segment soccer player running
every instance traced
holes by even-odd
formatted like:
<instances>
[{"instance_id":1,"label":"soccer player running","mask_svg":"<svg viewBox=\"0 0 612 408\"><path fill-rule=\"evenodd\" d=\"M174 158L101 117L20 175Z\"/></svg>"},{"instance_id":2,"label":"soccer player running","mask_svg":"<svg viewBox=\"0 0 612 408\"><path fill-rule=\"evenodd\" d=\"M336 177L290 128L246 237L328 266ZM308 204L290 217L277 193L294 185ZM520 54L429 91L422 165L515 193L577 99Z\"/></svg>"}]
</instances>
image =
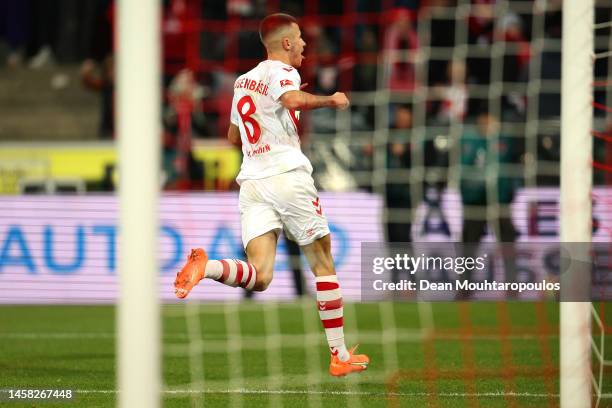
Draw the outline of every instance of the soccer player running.
<instances>
[{"instance_id":1,"label":"soccer player running","mask_svg":"<svg viewBox=\"0 0 612 408\"><path fill-rule=\"evenodd\" d=\"M298 130L299 111L328 107L346 109L350 104L345 94L337 92L331 96L316 96L301 90L301 79L297 70L302 64L305 44L296 19L290 15L278 13L267 16L260 24L260 37L267 51L268 58L235 81L228 138L234 145L242 142L243 160L237 181L240 185L239 205L241 215L242 239L249 262L234 259L210 260L203 248L193 249L186 264L177 275L174 285L177 297L185 298L196 284L205 277L227 285L257 291L265 291L272 279L278 238L281 228L288 238L298 243L306 257L315 276L317 304L331 353L330 374L336 377L367 369L369 358L362 354L355 354L356 347L348 350L344 342L343 321L343 303L331 253L330 231L311 174L313 169L309 160L301 151Z\"/></svg>"}]
</instances>

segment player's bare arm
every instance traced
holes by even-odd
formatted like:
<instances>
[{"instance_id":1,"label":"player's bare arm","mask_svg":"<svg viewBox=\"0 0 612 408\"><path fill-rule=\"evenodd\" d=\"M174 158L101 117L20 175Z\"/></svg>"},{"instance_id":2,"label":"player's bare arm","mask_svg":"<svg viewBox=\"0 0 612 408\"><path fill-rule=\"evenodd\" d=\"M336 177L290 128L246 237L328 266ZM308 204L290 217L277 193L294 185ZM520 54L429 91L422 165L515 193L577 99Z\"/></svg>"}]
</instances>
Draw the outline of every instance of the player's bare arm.
<instances>
[{"instance_id":1,"label":"player's bare arm","mask_svg":"<svg viewBox=\"0 0 612 408\"><path fill-rule=\"evenodd\" d=\"M239 147L242 145L239 128L231 122L228 129L227 138L232 145Z\"/></svg>"},{"instance_id":2,"label":"player's bare arm","mask_svg":"<svg viewBox=\"0 0 612 408\"><path fill-rule=\"evenodd\" d=\"M349 101L345 94L340 92L337 92L330 96L320 96L311 94L301 90L287 91L280 97L280 101L283 106L288 109L299 110L309 110L326 107L336 108L341 110L346 109L349 105Z\"/></svg>"}]
</instances>

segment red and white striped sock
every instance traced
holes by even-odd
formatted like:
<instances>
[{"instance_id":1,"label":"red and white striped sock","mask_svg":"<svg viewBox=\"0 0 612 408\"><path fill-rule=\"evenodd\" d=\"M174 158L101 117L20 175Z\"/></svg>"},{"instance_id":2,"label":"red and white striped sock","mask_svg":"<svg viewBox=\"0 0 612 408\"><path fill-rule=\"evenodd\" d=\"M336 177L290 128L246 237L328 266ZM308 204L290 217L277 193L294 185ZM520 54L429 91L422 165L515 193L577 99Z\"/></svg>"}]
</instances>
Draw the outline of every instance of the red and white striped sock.
<instances>
[{"instance_id":1,"label":"red and white striped sock","mask_svg":"<svg viewBox=\"0 0 612 408\"><path fill-rule=\"evenodd\" d=\"M351 357L345 345L343 327L343 304L341 294L336 274L328 276L320 276L315 278L316 284L316 294L319 313L325 332L330 350L333 355L337 355L341 361L346 361Z\"/></svg>"},{"instance_id":2,"label":"red and white striped sock","mask_svg":"<svg viewBox=\"0 0 612 408\"><path fill-rule=\"evenodd\" d=\"M226 285L234 287L241 287L250 290L252 290L255 284L256 278L256 268L250 263L236 259L224 259L222 260L208 260L205 269L204 277L216 280Z\"/></svg>"}]
</instances>

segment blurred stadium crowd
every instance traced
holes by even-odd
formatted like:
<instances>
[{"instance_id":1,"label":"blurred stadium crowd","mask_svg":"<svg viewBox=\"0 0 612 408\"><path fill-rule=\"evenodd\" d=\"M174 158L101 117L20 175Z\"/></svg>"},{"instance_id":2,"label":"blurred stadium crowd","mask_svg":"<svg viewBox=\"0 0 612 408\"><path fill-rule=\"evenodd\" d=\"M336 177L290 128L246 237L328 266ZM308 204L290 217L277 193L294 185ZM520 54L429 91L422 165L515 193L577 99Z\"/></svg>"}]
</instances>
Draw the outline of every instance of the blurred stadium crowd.
<instances>
[{"instance_id":1,"label":"blurred stadium crowd","mask_svg":"<svg viewBox=\"0 0 612 408\"><path fill-rule=\"evenodd\" d=\"M193 156L193 144L202 140L218 144L225 136L231 102L233 80L265 57L257 33L259 19L272 12L287 12L299 18L306 43L306 62L300 73L310 92L330 94L336 91L350 92L353 105L348 115L340 116L328 109L301 116L304 148L320 171L318 182L324 190L363 189L385 193L388 207L410 207L411 192L424 197L424 190L408 186L425 182L442 188L453 178L448 169L473 166L475 170L467 180L456 181L475 203L483 200L481 187L470 189L470 179L479 180L479 161L488 160L508 166L497 201L512 201L512 190L521 185L558 185L561 48L561 0L512 1L492 0L337 0L164 0L162 29L164 102L164 167L168 189L229 189L236 186L226 176L205 184L206 174L223 164L213 157L204 159ZM82 87L99 96L98 139L114 138L113 92L115 4L110 0L3 0L0 4L0 54L9 70L41 69L48 65L63 66L79 65L78 76ZM604 163L612 162L611 144L595 139L595 160ZM494 135L499 147L496 157L480 157L482 140L490 139ZM612 126L604 110L594 110L601 132L610 133ZM605 59L595 64L595 78L606 78L611 69ZM611 6L599 1L595 18L609 19ZM596 172L596 184L612 183L610 173ZM607 89L595 89L595 100L605 105ZM539 169L529 176L523 171L533 163ZM2 134L2 140L11 140L10 135ZM413 169L412 175L401 171Z\"/></svg>"}]
</instances>

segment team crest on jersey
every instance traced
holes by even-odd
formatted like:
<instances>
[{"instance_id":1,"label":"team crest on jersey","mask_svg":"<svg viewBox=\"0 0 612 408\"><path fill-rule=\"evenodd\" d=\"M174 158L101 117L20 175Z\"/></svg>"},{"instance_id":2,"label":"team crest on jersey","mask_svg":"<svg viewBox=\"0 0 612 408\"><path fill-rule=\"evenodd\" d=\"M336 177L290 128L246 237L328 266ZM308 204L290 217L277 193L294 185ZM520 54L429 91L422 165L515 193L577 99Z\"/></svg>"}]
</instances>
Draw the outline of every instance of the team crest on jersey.
<instances>
[{"instance_id":1,"label":"team crest on jersey","mask_svg":"<svg viewBox=\"0 0 612 408\"><path fill-rule=\"evenodd\" d=\"M293 82L291 80L285 79L280 81L280 86L282 87L289 86L293 86Z\"/></svg>"}]
</instances>

